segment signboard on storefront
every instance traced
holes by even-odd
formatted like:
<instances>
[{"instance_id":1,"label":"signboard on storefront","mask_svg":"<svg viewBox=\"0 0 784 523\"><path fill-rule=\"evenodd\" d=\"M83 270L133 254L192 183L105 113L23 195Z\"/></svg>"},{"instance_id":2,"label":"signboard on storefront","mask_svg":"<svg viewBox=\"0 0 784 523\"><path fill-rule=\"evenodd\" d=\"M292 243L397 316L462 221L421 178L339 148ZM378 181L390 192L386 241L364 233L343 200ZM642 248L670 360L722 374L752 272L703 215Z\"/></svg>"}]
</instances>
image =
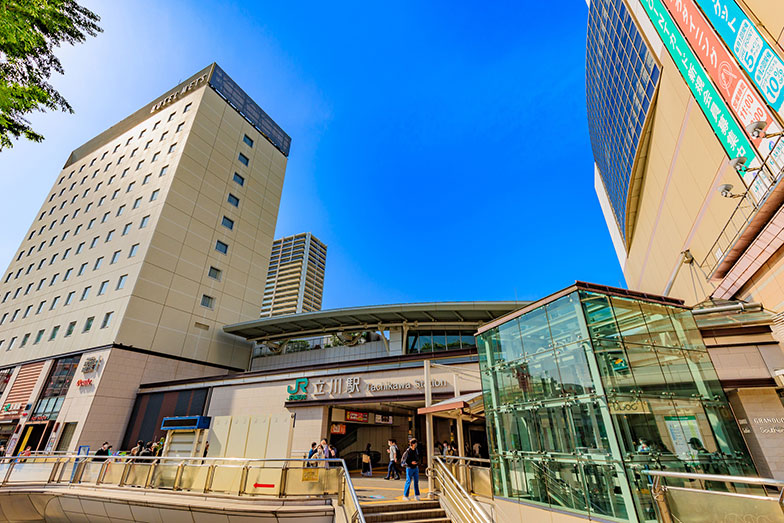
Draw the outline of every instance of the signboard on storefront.
<instances>
[{"instance_id":1,"label":"signboard on storefront","mask_svg":"<svg viewBox=\"0 0 784 523\"><path fill-rule=\"evenodd\" d=\"M296 378L294 382L287 385L287 401L301 401L319 399L362 395L364 393L370 394L388 392L402 392L406 391L423 393L425 388L425 381L421 379L405 379L401 380L383 379L374 380L368 379L363 379L358 376L348 376L346 377L309 378ZM440 378L433 378L430 383L433 389L442 389L448 387L448 380Z\"/></svg>"},{"instance_id":2,"label":"signboard on storefront","mask_svg":"<svg viewBox=\"0 0 784 523\"><path fill-rule=\"evenodd\" d=\"M369 417L367 412L347 411L345 413L345 420L348 421L362 423L367 423L369 418Z\"/></svg>"},{"instance_id":3,"label":"signboard on storefront","mask_svg":"<svg viewBox=\"0 0 784 523\"><path fill-rule=\"evenodd\" d=\"M741 157L747 158L746 166L751 169L758 167L761 163L754 147L710 79L708 74L681 33L662 0L643 0L641 4L670 55L729 158L733 159ZM756 171L741 173L744 182L758 202L767 190L766 181L755 176Z\"/></svg>"},{"instance_id":4,"label":"signboard on storefront","mask_svg":"<svg viewBox=\"0 0 784 523\"><path fill-rule=\"evenodd\" d=\"M375 423L378 424L385 424L389 425L393 424L393 418L391 415L381 414L375 414Z\"/></svg>"},{"instance_id":5,"label":"signboard on storefront","mask_svg":"<svg viewBox=\"0 0 784 523\"><path fill-rule=\"evenodd\" d=\"M342 423L332 423L330 429L330 434L337 435L342 435L346 434L346 425Z\"/></svg>"},{"instance_id":6,"label":"signboard on storefront","mask_svg":"<svg viewBox=\"0 0 784 523\"><path fill-rule=\"evenodd\" d=\"M784 62L772 46L770 46L752 21L735 0L696 0L715 29L732 53L747 72L766 100L780 114L784 103Z\"/></svg>"}]
</instances>

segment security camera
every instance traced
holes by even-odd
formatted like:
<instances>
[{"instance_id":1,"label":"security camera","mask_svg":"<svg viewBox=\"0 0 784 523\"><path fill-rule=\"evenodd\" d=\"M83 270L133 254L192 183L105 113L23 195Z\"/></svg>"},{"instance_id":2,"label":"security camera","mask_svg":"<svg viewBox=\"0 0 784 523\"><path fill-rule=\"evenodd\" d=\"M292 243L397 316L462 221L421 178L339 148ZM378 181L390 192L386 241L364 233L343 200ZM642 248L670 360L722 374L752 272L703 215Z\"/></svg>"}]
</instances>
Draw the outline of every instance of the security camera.
<instances>
[{"instance_id":1,"label":"security camera","mask_svg":"<svg viewBox=\"0 0 784 523\"><path fill-rule=\"evenodd\" d=\"M735 171L741 172L746 170L745 165L748 159L744 156L740 156L730 161L730 165Z\"/></svg>"},{"instance_id":2,"label":"security camera","mask_svg":"<svg viewBox=\"0 0 784 523\"><path fill-rule=\"evenodd\" d=\"M726 198L732 197L732 193L733 185L731 184L723 184L718 187L718 188L719 193L724 197L728 197Z\"/></svg>"},{"instance_id":3,"label":"security camera","mask_svg":"<svg viewBox=\"0 0 784 523\"><path fill-rule=\"evenodd\" d=\"M746 126L745 129L753 138L757 138L764 137L762 132L768 123L764 121L754 121Z\"/></svg>"}]
</instances>

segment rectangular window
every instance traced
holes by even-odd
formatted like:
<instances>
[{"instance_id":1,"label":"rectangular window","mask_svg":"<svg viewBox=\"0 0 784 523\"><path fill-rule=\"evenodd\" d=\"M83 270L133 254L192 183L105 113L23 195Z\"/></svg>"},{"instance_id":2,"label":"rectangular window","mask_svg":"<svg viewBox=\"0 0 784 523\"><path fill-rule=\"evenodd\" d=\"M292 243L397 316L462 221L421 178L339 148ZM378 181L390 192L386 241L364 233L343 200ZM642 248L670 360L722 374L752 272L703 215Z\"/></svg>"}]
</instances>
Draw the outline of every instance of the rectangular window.
<instances>
[{"instance_id":1,"label":"rectangular window","mask_svg":"<svg viewBox=\"0 0 784 523\"><path fill-rule=\"evenodd\" d=\"M77 246L76 253L77 255L81 253L84 247L85 243L86 242L82 242Z\"/></svg>"},{"instance_id":2,"label":"rectangular window","mask_svg":"<svg viewBox=\"0 0 784 523\"><path fill-rule=\"evenodd\" d=\"M163 167L162 166L159 176L162 176L166 174L168 169L168 165Z\"/></svg>"},{"instance_id":3,"label":"rectangular window","mask_svg":"<svg viewBox=\"0 0 784 523\"><path fill-rule=\"evenodd\" d=\"M46 278L44 278L40 280L38 285L36 289L36 290L40 290L43 286L46 281Z\"/></svg>"},{"instance_id":4,"label":"rectangular window","mask_svg":"<svg viewBox=\"0 0 784 523\"><path fill-rule=\"evenodd\" d=\"M34 342L34 345L39 343L41 340L46 330L42 329L37 332Z\"/></svg>"},{"instance_id":5,"label":"rectangular window","mask_svg":"<svg viewBox=\"0 0 784 523\"><path fill-rule=\"evenodd\" d=\"M240 153L239 152L238 159L243 165L248 166L249 164L249 160L244 154Z\"/></svg>"},{"instance_id":6,"label":"rectangular window","mask_svg":"<svg viewBox=\"0 0 784 523\"><path fill-rule=\"evenodd\" d=\"M94 321L94 316L91 316L86 319L83 329L82 333L90 331Z\"/></svg>"},{"instance_id":7,"label":"rectangular window","mask_svg":"<svg viewBox=\"0 0 784 523\"><path fill-rule=\"evenodd\" d=\"M211 266L208 271L208 276L213 279L220 281L221 279L222 272L221 270L216 268L216 267Z\"/></svg>"},{"instance_id":8,"label":"rectangular window","mask_svg":"<svg viewBox=\"0 0 784 523\"><path fill-rule=\"evenodd\" d=\"M222 221L222 225L228 229L233 230L234 225L234 221L229 218L225 216L223 216Z\"/></svg>"},{"instance_id":9,"label":"rectangular window","mask_svg":"<svg viewBox=\"0 0 784 523\"><path fill-rule=\"evenodd\" d=\"M148 141L145 145L144 149L147 150L151 144L152 142L152 140Z\"/></svg>"},{"instance_id":10,"label":"rectangular window","mask_svg":"<svg viewBox=\"0 0 784 523\"><path fill-rule=\"evenodd\" d=\"M118 260L120 256L121 251L119 250L114 252L111 259L110 264L115 264Z\"/></svg>"},{"instance_id":11,"label":"rectangular window","mask_svg":"<svg viewBox=\"0 0 784 523\"><path fill-rule=\"evenodd\" d=\"M110 215L110 212L106 212L103 216L101 222L101 223L105 223L108 219Z\"/></svg>"},{"instance_id":12,"label":"rectangular window","mask_svg":"<svg viewBox=\"0 0 784 523\"><path fill-rule=\"evenodd\" d=\"M116 216L118 216L118 217L122 215L124 211L125 207L125 205L122 205L118 208Z\"/></svg>"},{"instance_id":13,"label":"rectangular window","mask_svg":"<svg viewBox=\"0 0 784 523\"><path fill-rule=\"evenodd\" d=\"M135 182L131 182L128 186L126 192L130 192L135 184Z\"/></svg>"},{"instance_id":14,"label":"rectangular window","mask_svg":"<svg viewBox=\"0 0 784 523\"><path fill-rule=\"evenodd\" d=\"M79 272L78 270L77 276L81 276L85 271L88 264L88 263L84 262L80 267Z\"/></svg>"},{"instance_id":15,"label":"rectangular window","mask_svg":"<svg viewBox=\"0 0 784 523\"><path fill-rule=\"evenodd\" d=\"M150 215L147 215L142 218L139 229L144 228L148 225Z\"/></svg>"},{"instance_id":16,"label":"rectangular window","mask_svg":"<svg viewBox=\"0 0 784 523\"><path fill-rule=\"evenodd\" d=\"M90 249L94 248L96 245L100 237L96 236L96 238L95 236L91 242Z\"/></svg>"},{"instance_id":17,"label":"rectangular window","mask_svg":"<svg viewBox=\"0 0 784 523\"><path fill-rule=\"evenodd\" d=\"M63 281L67 281L69 279L73 269L71 268L70 268L66 270L66 271L63 278Z\"/></svg>"},{"instance_id":18,"label":"rectangular window","mask_svg":"<svg viewBox=\"0 0 784 523\"><path fill-rule=\"evenodd\" d=\"M117 282L116 290L120 290L120 289L124 288L128 276L127 274L119 276L118 283Z\"/></svg>"},{"instance_id":19,"label":"rectangular window","mask_svg":"<svg viewBox=\"0 0 784 523\"><path fill-rule=\"evenodd\" d=\"M40 314L40 313L43 309L46 303L46 300L40 302L38 308L37 306L36 314Z\"/></svg>"},{"instance_id":20,"label":"rectangular window","mask_svg":"<svg viewBox=\"0 0 784 523\"><path fill-rule=\"evenodd\" d=\"M140 170L144 162L144 160L140 161L139 161L137 165L135 170Z\"/></svg>"},{"instance_id":21,"label":"rectangular window","mask_svg":"<svg viewBox=\"0 0 784 523\"><path fill-rule=\"evenodd\" d=\"M54 326L52 330L50 335L49 340L50 341L54 340L57 335L59 331L60 327L59 325L55 326Z\"/></svg>"},{"instance_id":22,"label":"rectangular window","mask_svg":"<svg viewBox=\"0 0 784 523\"><path fill-rule=\"evenodd\" d=\"M73 299L75 295L75 291L71 291L67 296L65 301L64 304L66 306L72 303Z\"/></svg>"},{"instance_id":23,"label":"rectangular window","mask_svg":"<svg viewBox=\"0 0 784 523\"><path fill-rule=\"evenodd\" d=\"M74 330L76 325L76 321L71 321L73 322L70 322L66 330L64 337L68 337L71 336Z\"/></svg>"},{"instance_id":24,"label":"rectangular window","mask_svg":"<svg viewBox=\"0 0 784 523\"><path fill-rule=\"evenodd\" d=\"M135 209L139 207L142 200L141 196L134 201L132 208Z\"/></svg>"},{"instance_id":25,"label":"rectangular window","mask_svg":"<svg viewBox=\"0 0 784 523\"><path fill-rule=\"evenodd\" d=\"M227 254L228 250L228 245L225 243L217 239L216 243L215 250L224 254Z\"/></svg>"},{"instance_id":26,"label":"rectangular window","mask_svg":"<svg viewBox=\"0 0 784 523\"><path fill-rule=\"evenodd\" d=\"M4 324L6 319L7 319L8 315L8 313L4 313L2 317L1 319L0 317L0 325Z\"/></svg>"},{"instance_id":27,"label":"rectangular window","mask_svg":"<svg viewBox=\"0 0 784 523\"><path fill-rule=\"evenodd\" d=\"M22 319L27 318L29 315L32 309L33 305L28 305L25 310L25 311L22 316Z\"/></svg>"},{"instance_id":28,"label":"rectangular window","mask_svg":"<svg viewBox=\"0 0 784 523\"><path fill-rule=\"evenodd\" d=\"M176 149L177 143L173 144L169 147L168 154L169 154L173 153Z\"/></svg>"},{"instance_id":29,"label":"rectangular window","mask_svg":"<svg viewBox=\"0 0 784 523\"><path fill-rule=\"evenodd\" d=\"M120 156L117 162L118 165L123 161L124 157L124 155L122 156Z\"/></svg>"},{"instance_id":30,"label":"rectangular window","mask_svg":"<svg viewBox=\"0 0 784 523\"><path fill-rule=\"evenodd\" d=\"M134 157L136 153L138 150L138 148L134 148L130 154L130 157Z\"/></svg>"},{"instance_id":31,"label":"rectangular window","mask_svg":"<svg viewBox=\"0 0 784 523\"><path fill-rule=\"evenodd\" d=\"M93 227L95 222L95 218L94 218L90 220L87 227L88 230L92 228Z\"/></svg>"},{"instance_id":32,"label":"rectangular window","mask_svg":"<svg viewBox=\"0 0 784 523\"><path fill-rule=\"evenodd\" d=\"M108 232L106 237L105 242L108 242L112 240L115 230L112 230Z\"/></svg>"},{"instance_id":33,"label":"rectangular window","mask_svg":"<svg viewBox=\"0 0 784 523\"><path fill-rule=\"evenodd\" d=\"M233 176L233 181L239 185L244 187L244 181L245 181L244 177L239 174L235 172Z\"/></svg>"},{"instance_id":34,"label":"rectangular window","mask_svg":"<svg viewBox=\"0 0 784 523\"><path fill-rule=\"evenodd\" d=\"M104 295L108 287L109 281L107 280L101 283L99 287L98 293L99 297L100 295Z\"/></svg>"},{"instance_id":35,"label":"rectangular window","mask_svg":"<svg viewBox=\"0 0 784 523\"><path fill-rule=\"evenodd\" d=\"M248 135L244 135L243 139L244 143L251 147L253 147L253 141Z\"/></svg>"},{"instance_id":36,"label":"rectangular window","mask_svg":"<svg viewBox=\"0 0 784 523\"><path fill-rule=\"evenodd\" d=\"M159 190L154 190L156 191L153 191L150 197L150 200L151 202L157 200L158 194L159 194Z\"/></svg>"},{"instance_id":37,"label":"rectangular window","mask_svg":"<svg viewBox=\"0 0 784 523\"><path fill-rule=\"evenodd\" d=\"M111 185L115 179L117 177L113 175L113 176L110 177L107 183L107 185Z\"/></svg>"},{"instance_id":38,"label":"rectangular window","mask_svg":"<svg viewBox=\"0 0 784 523\"><path fill-rule=\"evenodd\" d=\"M175 132L179 132L183 129L184 125L184 122L178 125Z\"/></svg>"},{"instance_id":39,"label":"rectangular window","mask_svg":"<svg viewBox=\"0 0 784 523\"><path fill-rule=\"evenodd\" d=\"M163 132L161 136L159 141L163 141L168 133L169 132Z\"/></svg>"},{"instance_id":40,"label":"rectangular window","mask_svg":"<svg viewBox=\"0 0 784 523\"><path fill-rule=\"evenodd\" d=\"M12 315L10 322L13 322L17 318L20 311L20 309L16 309Z\"/></svg>"},{"instance_id":41,"label":"rectangular window","mask_svg":"<svg viewBox=\"0 0 784 523\"><path fill-rule=\"evenodd\" d=\"M52 278L49 285L51 286L55 284L59 276L59 273L55 273L52 277Z\"/></svg>"},{"instance_id":42,"label":"rectangular window","mask_svg":"<svg viewBox=\"0 0 784 523\"><path fill-rule=\"evenodd\" d=\"M214 298L210 296L206 295L203 295L201 299L201 306L212 309L214 304Z\"/></svg>"},{"instance_id":43,"label":"rectangular window","mask_svg":"<svg viewBox=\"0 0 784 523\"><path fill-rule=\"evenodd\" d=\"M160 152L155 152L153 156L151 161L154 162L157 160L160 154Z\"/></svg>"},{"instance_id":44,"label":"rectangular window","mask_svg":"<svg viewBox=\"0 0 784 523\"><path fill-rule=\"evenodd\" d=\"M10 351L13 347L17 339L17 337L12 337L9 344L8 348L5 350L9 350Z\"/></svg>"},{"instance_id":45,"label":"rectangular window","mask_svg":"<svg viewBox=\"0 0 784 523\"><path fill-rule=\"evenodd\" d=\"M190 110L192 103L189 103L184 107L183 112L183 113L188 112Z\"/></svg>"},{"instance_id":46,"label":"rectangular window","mask_svg":"<svg viewBox=\"0 0 784 523\"><path fill-rule=\"evenodd\" d=\"M108 327L111 321L112 317L114 313L113 312L110 312L106 313L102 321L100 328L102 329Z\"/></svg>"},{"instance_id":47,"label":"rectangular window","mask_svg":"<svg viewBox=\"0 0 784 523\"><path fill-rule=\"evenodd\" d=\"M229 194L227 200L230 204L236 207L238 207L239 203L239 198L230 193Z\"/></svg>"},{"instance_id":48,"label":"rectangular window","mask_svg":"<svg viewBox=\"0 0 784 523\"><path fill-rule=\"evenodd\" d=\"M145 176L142 183L144 185L148 183L151 177L151 174L149 174Z\"/></svg>"},{"instance_id":49,"label":"rectangular window","mask_svg":"<svg viewBox=\"0 0 784 523\"><path fill-rule=\"evenodd\" d=\"M89 297L89 293L91 289L91 286L86 286L88 287L85 287L80 298L80 301L84 301L85 300Z\"/></svg>"},{"instance_id":50,"label":"rectangular window","mask_svg":"<svg viewBox=\"0 0 784 523\"><path fill-rule=\"evenodd\" d=\"M111 198L113 201L117 197L120 191L120 189L118 189L114 191Z\"/></svg>"},{"instance_id":51,"label":"rectangular window","mask_svg":"<svg viewBox=\"0 0 784 523\"><path fill-rule=\"evenodd\" d=\"M54 310L59 302L60 296L56 296L53 300L50 307L50 310Z\"/></svg>"},{"instance_id":52,"label":"rectangular window","mask_svg":"<svg viewBox=\"0 0 784 523\"><path fill-rule=\"evenodd\" d=\"M96 260L93 271L94 270L96 270L100 268L102 264L103 259L105 258L101 257L100 257Z\"/></svg>"},{"instance_id":53,"label":"rectangular window","mask_svg":"<svg viewBox=\"0 0 784 523\"><path fill-rule=\"evenodd\" d=\"M77 235L78 235L82 227L82 226L80 223L76 228L74 232L75 237Z\"/></svg>"},{"instance_id":54,"label":"rectangular window","mask_svg":"<svg viewBox=\"0 0 784 523\"><path fill-rule=\"evenodd\" d=\"M24 348L27 343L31 335L30 333L26 333L23 337L21 342L20 344L20 348Z\"/></svg>"},{"instance_id":55,"label":"rectangular window","mask_svg":"<svg viewBox=\"0 0 784 523\"><path fill-rule=\"evenodd\" d=\"M136 256L139 246L138 242L137 244L132 245L130 249L129 256L127 257L131 258L135 256Z\"/></svg>"},{"instance_id":56,"label":"rectangular window","mask_svg":"<svg viewBox=\"0 0 784 523\"><path fill-rule=\"evenodd\" d=\"M169 122L175 117L176 113L177 112L174 112L170 114L167 120L167 122Z\"/></svg>"},{"instance_id":57,"label":"rectangular window","mask_svg":"<svg viewBox=\"0 0 784 523\"><path fill-rule=\"evenodd\" d=\"M123 236L127 235L130 230L132 226L132 223L129 223L125 225L122 232L122 236Z\"/></svg>"},{"instance_id":58,"label":"rectangular window","mask_svg":"<svg viewBox=\"0 0 784 523\"><path fill-rule=\"evenodd\" d=\"M102 206L105 201L106 197L107 196L102 196L99 200L99 201L97 205L98 207Z\"/></svg>"}]
</instances>

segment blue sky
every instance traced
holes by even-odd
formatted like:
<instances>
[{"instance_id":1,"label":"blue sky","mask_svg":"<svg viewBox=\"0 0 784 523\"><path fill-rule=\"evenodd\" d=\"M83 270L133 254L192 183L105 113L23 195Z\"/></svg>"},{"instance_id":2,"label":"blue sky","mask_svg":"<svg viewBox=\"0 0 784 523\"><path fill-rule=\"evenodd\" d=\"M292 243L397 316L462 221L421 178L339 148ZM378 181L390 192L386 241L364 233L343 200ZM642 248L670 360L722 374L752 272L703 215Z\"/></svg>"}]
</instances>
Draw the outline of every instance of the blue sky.
<instances>
[{"instance_id":1,"label":"blue sky","mask_svg":"<svg viewBox=\"0 0 784 523\"><path fill-rule=\"evenodd\" d=\"M544 296L578 279L617 286L625 284L593 189L593 165L586 123L584 65L587 10L583 0L494 2L483 5L465 2L403 2L389 3L142 1L84 1L102 17L103 34L85 44L60 51L67 74L53 81L74 107L76 114L35 114L31 121L47 138L41 145L22 142L0 154L0 191L6 196L0 209L0 264L8 264L70 151L215 60L293 137L276 236L311 231L328 245L324 308L417 301L531 299Z\"/></svg>"}]
</instances>

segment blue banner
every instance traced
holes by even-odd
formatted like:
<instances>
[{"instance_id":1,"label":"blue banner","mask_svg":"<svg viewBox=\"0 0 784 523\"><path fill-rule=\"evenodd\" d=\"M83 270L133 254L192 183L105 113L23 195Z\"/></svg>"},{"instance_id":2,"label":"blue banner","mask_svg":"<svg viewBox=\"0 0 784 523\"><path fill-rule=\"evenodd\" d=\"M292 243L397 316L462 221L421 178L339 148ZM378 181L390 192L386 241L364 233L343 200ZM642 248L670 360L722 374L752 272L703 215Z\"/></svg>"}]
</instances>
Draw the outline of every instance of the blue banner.
<instances>
[{"instance_id":1,"label":"blue banner","mask_svg":"<svg viewBox=\"0 0 784 523\"><path fill-rule=\"evenodd\" d=\"M734 0L696 0L708 19L734 56L746 71L767 102L780 114L784 99L782 91L784 84L784 63L774 49L767 43L754 24Z\"/></svg>"}]
</instances>

